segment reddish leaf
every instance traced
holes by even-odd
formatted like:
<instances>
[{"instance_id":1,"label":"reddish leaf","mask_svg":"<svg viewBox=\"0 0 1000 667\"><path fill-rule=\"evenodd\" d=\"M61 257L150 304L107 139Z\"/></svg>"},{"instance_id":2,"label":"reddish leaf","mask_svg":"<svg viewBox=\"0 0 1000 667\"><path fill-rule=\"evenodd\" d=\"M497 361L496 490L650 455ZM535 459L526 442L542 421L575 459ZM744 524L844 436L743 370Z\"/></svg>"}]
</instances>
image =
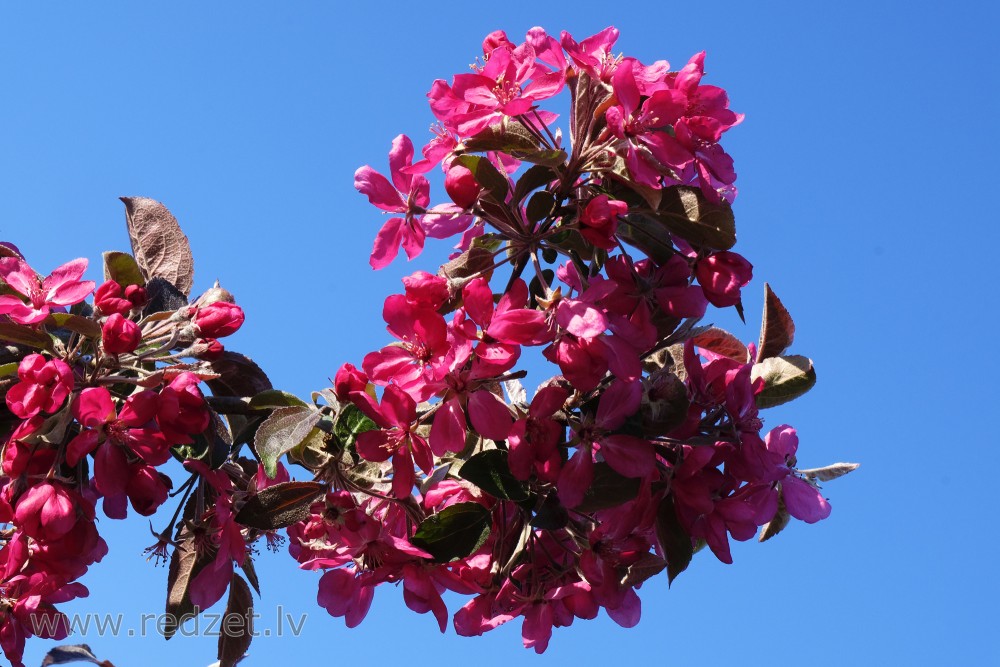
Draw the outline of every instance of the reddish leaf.
<instances>
[{"instance_id":1,"label":"reddish leaf","mask_svg":"<svg viewBox=\"0 0 1000 667\"><path fill-rule=\"evenodd\" d=\"M235 667L244 656L252 641L253 633L253 602L250 590L246 582L238 575L234 574L231 581L226 609L221 624L218 645L219 667Z\"/></svg>"},{"instance_id":2,"label":"reddish leaf","mask_svg":"<svg viewBox=\"0 0 1000 667\"><path fill-rule=\"evenodd\" d=\"M202 362L193 364L177 364L167 367L159 369L150 375L142 379L138 384L145 388L154 388L169 382L178 376L183 373L192 373L203 381L218 379L221 375L210 371L208 365Z\"/></svg>"},{"instance_id":3,"label":"reddish leaf","mask_svg":"<svg viewBox=\"0 0 1000 667\"><path fill-rule=\"evenodd\" d=\"M162 203L143 197L121 197L126 208L127 226L135 259L145 279L160 277L166 279L185 295L189 295L193 284L193 259L187 237L183 233L176 219Z\"/></svg>"},{"instance_id":4,"label":"reddish leaf","mask_svg":"<svg viewBox=\"0 0 1000 667\"><path fill-rule=\"evenodd\" d=\"M262 369L252 359L235 352L227 351L219 358L210 362L211 370L220 376L207 382L214 395L219 396L252 397L264 391L273 389L272 384Z\"/></svg>"},{"instance_id":5,"label":"reddish leaf","mask_svg":"<svg viewBox=\"0 0 1000 667\"><path fill-rule=\"evenodd\" d=\"M243 525L261 530L273 530L283 528L308 518L310 505L325 491L324 485L316 482L285 482L268 487L251 497L236 516L236 521Z\"/></svg>"},{"instance_id":6,"label":"reddish leaf","mask_svg":"<svg viewBox=\"0 0 1000 667\"><path fill-rule=\"evenodd\" d=\"M191 582L200 571L211 562L211 555L205 550L197 550L194 537L184 531L183 538L179 540L172 554L168 570L166 612L163 628L164 637L169 640L187 617L194 617L196 607L190 602L189 587Z\"/></svg>"},{"instance_id":7,"label":"reddish leaf","mask_svg":"<svg viewBox=\"0 0 1000 667\"><path fill-rule=\"evenodd\" d=\"M749 354L746 346L732 334L715 326L693 337L693 341L696 346L734 360L739 363L747 363Z\"/></svg>"},{"instance_id":8,"label":"reddish leaf","mask_svg":"<svg viewBox=\"0 0 1000 667\"><path fill-rule=\"evenodd\" d=\"M668 585L682 572L687 568L691 561L694 551L692 541L681 525L676 513L672 495L666 495L660 503L657 509L655 525L657 541L667 561Z\"/></svg>"},{"instance_id":9,"label":"reddish leaf","mask_svg":"<svg viewBox=\"0 0 1000 667\"><path fill-rule=\"evenodd\" d=\"M765 300L761 331L756 362L760 362L765 359L781 355L793 342L795 328L791 316L767 283L765 283Z\"/></svg>"}]
</instances>

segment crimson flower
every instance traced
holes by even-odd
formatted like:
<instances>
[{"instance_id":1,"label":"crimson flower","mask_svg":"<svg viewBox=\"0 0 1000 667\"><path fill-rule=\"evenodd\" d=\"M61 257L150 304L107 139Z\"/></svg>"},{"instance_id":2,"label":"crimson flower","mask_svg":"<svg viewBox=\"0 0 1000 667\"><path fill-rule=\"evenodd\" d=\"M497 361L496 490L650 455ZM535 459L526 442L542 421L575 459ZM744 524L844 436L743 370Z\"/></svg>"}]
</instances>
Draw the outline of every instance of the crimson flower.
<instances>
[{"instance_id":1,"label":"crimson flower","mask_svg":"<svg viewBox=\"0 0 1000 667\"><path fill-rule=\"evenodd\" d=\"M411 261L422 251L426 237L443 238L462 231L471 224L472 218L450 208L444 207L429 211L429 183L424 176L412 173L412 160L414 153L412 142L406 135L400 134L393 141L389 154L390 180L366 164L355 172L355 188L367 197L372 204L385 212L402 215L402 217L391 217L378 232L370 259L370 265L375 269L382 269L394 260L401 246ZM425 225L425 214L435 225L431 234Z\"/></svg>"},{"instance_id":2,"label":"crimson flower","mask_svg":"<svg viewBox=\"0 0 1000 667\"><path fill-rule=\"evenodd\" d=\"M378 425L380 429L363 432L357 436L356 445L358 453L368 461L381 462L392 459L393 470L392 491L397 498L407 498L410 494L415 480L414 461L425 474L430 474L433 463L432 453L428 442L414 430L416 417L416 402L402 389L396 385L390 385L385 388L381 404L377 405L370 396L362 392L352 394L355 404Z\"/></svg>"},{"instance_id":3,"label":"crimson flower","mask_svg":"<svg viewBox=\"0 0 1000 667\"><path fill-rule=\"evenodd\" d=\"M634 436L613 433L640 407L642 390L640 382L625 382L616 379L602 394L595 417L585 417L585 422L576 428L577 446L576 452L563 467L557 484L560 500L568 507L574 507L580 504L593 479L593 454L598 451L611 468L627 477L644 477L654 471L655 459L652 443Z\"/></svg>"},{"instance_id":4,"label":"crimson flower","mask_svg":"<svg viewBox=\"0 0 1000 667\"><path fill-rule=\"evenodd\" d=\"M5 399L11 412L22 419L27 419L42 412L53 413L60 407L73 388L74 380L72 371L66 363L58 359L46 360L41 354L32 354L25 357L18 366L19 383L10 388Z\"/></svg>"}]
</instances>

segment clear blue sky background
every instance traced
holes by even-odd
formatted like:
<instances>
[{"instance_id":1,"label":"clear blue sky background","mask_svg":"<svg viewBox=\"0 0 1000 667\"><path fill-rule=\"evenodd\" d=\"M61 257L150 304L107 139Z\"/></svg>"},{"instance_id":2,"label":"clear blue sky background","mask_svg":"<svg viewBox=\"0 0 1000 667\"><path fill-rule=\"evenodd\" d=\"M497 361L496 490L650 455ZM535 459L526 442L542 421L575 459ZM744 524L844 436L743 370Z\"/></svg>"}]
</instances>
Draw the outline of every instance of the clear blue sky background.
<instances>
[{"instance_id":1,"label":"clear blue sky background","mask_svg":"<svg viewBox=\"0 0 1000 667\"><path fill-rule=\"evenodd\" d=\"M605 617L557 631L548 652L539 658L521 648L519 622L475 640L438 635L432 618L407 612L398 590L382 586L366 623L352 632L315 605L317 575L298 571L286 553L261 555L261 628L275 628L277 604L293 615L309 613L302 638L258 638L246 665L428 661L448 665L567 664L998 665L996 472L1000 466L997 409L996 221L998 84L995 3L847 1L833 3L574 3L569 11L551 3L343 3L81 3L0 9L0 236L19 244L35 267L46 272L67 259L128 247L119 195L144 195L164 201L181 221L195 251L197 288L219 277L247 310L248 324L231 342L269 370L276 385L301 394L320 388L343 361L355 361L385 340L379 306L405 272L431 266L431 257L374 274L366 259L381 216L352 189L352 172L364 162L384 170L390 139L403 131L422 143L431 118L424 96L432 80L466 70L486 32L502 27L515 39L535 24L584 37L612 23L623 31L618 48L647 62L664 57L679 67L694 52L707 49L709 82L726 87L747 121L726 137L739 172L738 247L756 266L745 328L726 314L716 318L748 340L756 337L763 280L769 281L798 321L795 351L815 358L820 384L803 400L766 413L767 424L792 423L800 430L803 466L860 460L861 470L826 487L834 514L819 525L795 524L773 542L736 544L732 567L703 552L670 591L660 578L643 587L643 620L635 630L621 630ZM104 522L112 552L85 580L93 595L66 607L67 612L126 612L126 627L162 609L166 571L153 569L138 554L151 541L145 521ZM103 638L93 633L78 639L120 667L169 664L206 665L213 661L215 639ZM36 665L50 644L33 639L25 657Z\"/></svg>"}]
</instances>

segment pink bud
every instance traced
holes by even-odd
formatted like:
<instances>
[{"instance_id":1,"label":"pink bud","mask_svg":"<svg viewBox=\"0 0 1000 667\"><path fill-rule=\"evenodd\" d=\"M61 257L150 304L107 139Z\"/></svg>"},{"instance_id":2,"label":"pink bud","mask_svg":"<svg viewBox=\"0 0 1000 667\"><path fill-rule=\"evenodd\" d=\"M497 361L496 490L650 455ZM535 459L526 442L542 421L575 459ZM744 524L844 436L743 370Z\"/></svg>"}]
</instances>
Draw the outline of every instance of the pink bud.
<instances>
[{"instance_id":1,"label":"pink bud","mask_svg":"<svg viewBox=\"0 0 1000 667\"><path fill-rule=\"evenodd\" d=\"M626 202L615 200L609 200L608 195L600 195L589 202L580 216L580 230L585 239L601 249L610 250L616 247L614 236L617 230L618 218L629 212Z\"/></svg>"},{"instance_id":2,"label":"pink bud","mask_svg":"<svg viewBox=\"0 0 1000 667\"><path fill-rule=\"evenodd\" d=\"M495 48L502 47L507 47L514 49L515 47L503 30L496 30L485 37L482 44L484 54L488 57Z\"/></svg>"},{"instance_id":3,"label":"pink bud","mask_svg":"<svg viewBox=\"0 0 1000 667\"><path fill-rule=\"evenodd\" d=\"M138 325L131 320L127 319L117 312L107 318L102 328L102 335L104 350L109 354L119 354L133 352L141 342L142 334Z\"/></svg>"},{"instance_id":4,"label":"pink bud","mask_svg":"<svg viewBox=\"0 0 1000 667\"><path fill-rule=\"evenodd\" d=\"M19 365L18 374L21 382L10 388L5 397L7 405L14 414L22 419L27 419L42 412L53 413L60 407L72 389L74 382L72 371L65 362L55 359L47 361L41 354L32 354L25 357Z\"/></svg>"},{"instance_id":5,"label":"pink bud","mask_svg":"<svg viewBox=\"0 0 1000 667\"><path fill-rule=\"evenodd\" d=\"M456 205L464 209L469 209L477 202L482 189L471 171L466 167L460 164L455 164L449 168L445 178L445 189Z\"/></svg>"},{"instance_id":6,"label":"pink bud","mask_svg":"<svg viewBox=\"0 0 1000 667\"><path fill-rule=\"evenodd\" d=\"M368 383L368 378L365 374L350 363L345 363L337 372L334 379L334 388L338 399L342 401L347 401L348 397L351 392L364 392Z\"/></svg>"},{"instance_id":7,"label":"pink bud","mask_svg":"<svg viewBox=\"0 0 1000 667\"><path fill-rule=\"evenodd\" d=\"M135 308L139 308L145 305L149 299L146 291L143 287L136 285L129 285L125 290L125 298L129 300Z\"/></svg>"},{"instance_id":8,"label":"pink bud","mask_svg":"<svg viewBox=\"0 0 1000 667\"><path fill-rule=\"evenodd\" d=\"M724 307L736 305L741 300L741 288L747 284L752 278L752 266L747 260L737 253L725 251L708 256L698 261L695 271L698 281L701 285L707 299L714 305L718 307Z\"/></svg>"},{"instance_id":9,"label":"pink bud","mask_svg":"<svg viewBox=\"0 0 1000 667\"><path fill-rule=\"evenodd\" d=\"M15 512L17 522L27 535L34 538L49 541L57 540L67 534L73 527L77 520L76 506L78 502L70 490L61 485L50 482L44 482L29 489L18 501Z\"/></svg>"},{"instance_id":10,"label":"pink bud","mask_svg":"<svg viewBox=\"0 0 1000 667\"><path fill-rule=\"evenodd\" d=\"M194 317L194 322L200 331L201 338L218 338L230 335L239 329L245 318L242 309L237 305L221 301L217 301L198 309Z\"/></svg>"},{"instance_id":11,"label":"pink bud","mask_svg":"<svg viewBox=\"0 0 1000 667\"><path fill-rule=\"evenodd\" d=\"M122 289L121 285L113 280L109 280L97 287L94 297L94 305L99 309L102 314L109 315L114 314L127 315L131 310L134 304L127 298L122 298Z\"/></svg>"},{"instance_id":12,"label":"pink bud","mask_svg":"<svg viewBox=\"0 0 1000 667\"><path fill-rule=\"evenodd\" d=\"M225 350L224 346L217 339L211 338L198 340L192 348L192 355L202 360L211 361L219 359L224 354Z\"/></svg>"}]
</instances>

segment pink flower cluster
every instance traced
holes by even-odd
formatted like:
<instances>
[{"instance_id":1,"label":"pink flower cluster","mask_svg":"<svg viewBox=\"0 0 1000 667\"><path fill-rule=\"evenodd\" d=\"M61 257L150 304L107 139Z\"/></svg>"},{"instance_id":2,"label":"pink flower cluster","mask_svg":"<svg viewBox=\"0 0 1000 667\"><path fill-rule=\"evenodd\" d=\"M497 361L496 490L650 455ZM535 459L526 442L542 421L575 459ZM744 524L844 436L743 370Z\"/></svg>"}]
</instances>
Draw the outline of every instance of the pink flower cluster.
<instances>
[{"instance_id":1,"label":"pink flower cluster","mask_svg":"<svg viewBox=\"0 0 1000 667\"><path fill-rule=\"evenodd\" d=\"M792 340L791 318L771 293L768 307L781 310L762 334L761 353L721 330L696 325L709 306L742 308L742 289L752 280L752 265L736 251L731 206L736 175L720 137L744 118L730 110L725 90L702 83L704 52L674 72L664 60L649 65L611 52L619 33L612 27L581 41L533 28L519 45L498 30L483 41L482 62L470 73L435 81L427 97L440 125L415 164L411 139L400 134L390 153L390 180L366 165L355 174L355 185L378 209L395 214L378 233L371 263L377 269L391 262L401 245L412 260L427 238L460 237L455 255L433 275L419 270L403 280L404 292L386 298L382 314L392 341L365 356L360 368L345 363L326 397L335 418L328 458L315 471L331 488L305 519L289 527L290 552L304 569L321 570L318 603L353 628L366 616L376 585L402 581L406 605L418 613L432 612L443 632L447 619L444 590L471 597L452 617L457 634L475 636L520 617L525 647L545 651L553 628L595 617L601 609L625 628L640 620L639 586L664 568L672 580L688 565L698 545L707 545L720 560L731 564L730 538L747 541L763 526L762 540L779 531L791 516L813 524L831 513L811 471L798 471L796 430L783 424L764 434L759 410L805 392L816 377L808 360L781 356ZM530 398L519 382L521 353L535 346L555 371ZM571 96L568 134L551 129L558 115L539 106L566 89ZM449 202L431 207L430 182L424 175L440 162Z\"/></svg>"},{"instance_id":2,"label":"pink flower cluster","mask_svg":"<svg viewBox=\"0 0 1000 667\"><path fill-rule=\"evenodd\" d=\"M238 329L244 318L240 307L228 303L181 309L171 317L142 315L148 298L144 287L107 281L95 290L93 308L83 302L95 289L93 282L81 280L88 263L84 258L67 263L41 279L21 256L0 258L0 278L8 289L0 299L0 321L13 336L12 343L30 342L40 350L22 355L15 373L3 386L5 407L14 421L2 436L0 491L0 522L8 525L0 534L0 645L9 660L20 667L25 639L41 631L47 638L62 639L69 631L67 619L54 605L89 593L77 580L109 551L96 526L95 504L101 499L105 516L115 519L125 518L129 504L139 515L150 516L166 501L173 482L157 469L178 453L177 447L195 442L209 427L211 414L199 385L203 378L214 377L205 365L178 364L179 357L192 356L199 346L182 344L191 326L199 336L226 336ZM200 604L214 603L211 572L207 567L199 576ZM229 528L236 555L226 552L226 562L240 562L246 550L242 534ZM216 522L222 500L213 511L184 517L193 524ZM200 461L192 461L192 468L217 484L218 472L199 469ZM222 554L210 535L205 544ZM229 586L231 566L222 586Z\"/></svg>"}]
</instances>

